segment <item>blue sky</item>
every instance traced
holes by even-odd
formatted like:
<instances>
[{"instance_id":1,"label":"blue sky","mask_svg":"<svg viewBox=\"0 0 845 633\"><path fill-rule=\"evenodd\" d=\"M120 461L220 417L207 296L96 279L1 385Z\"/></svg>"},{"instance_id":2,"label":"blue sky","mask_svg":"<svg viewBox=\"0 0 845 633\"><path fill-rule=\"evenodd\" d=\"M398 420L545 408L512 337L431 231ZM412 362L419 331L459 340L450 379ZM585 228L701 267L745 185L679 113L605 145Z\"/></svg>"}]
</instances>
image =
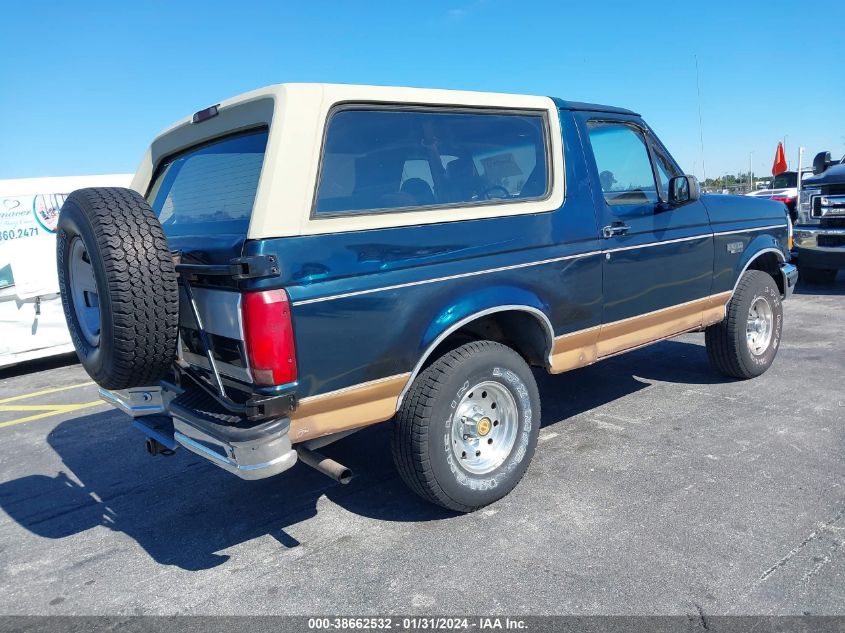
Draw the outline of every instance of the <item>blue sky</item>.
<instances>
[{"instance_id":1,"label":"blue sky","mask_svg":"<svg viewBox=\"0 0 845 633\"><path fill-rule=\"evenodd\" d=\"M822 149L845 155L845 74L833 53L844 46L845 2L762 1L689 3L675 2L532 2L528 0L470 0L466 2L336 2L332 1L266 2L238 1L172 2L139 0L132 2L9 2L2 7L5 40L0 69L0 178L133 172L152 136L174 120L237 93L271 83L301 81L385 84L544 94L624 106L641 112L686 171L703 176L695 61L699 63L705 163L708 177L747 169L753 151L755 173L769 173L777 141L786 137L788 157L794 168L798 143L807 147L807 160Z\"/></svg>"}]
</instances>

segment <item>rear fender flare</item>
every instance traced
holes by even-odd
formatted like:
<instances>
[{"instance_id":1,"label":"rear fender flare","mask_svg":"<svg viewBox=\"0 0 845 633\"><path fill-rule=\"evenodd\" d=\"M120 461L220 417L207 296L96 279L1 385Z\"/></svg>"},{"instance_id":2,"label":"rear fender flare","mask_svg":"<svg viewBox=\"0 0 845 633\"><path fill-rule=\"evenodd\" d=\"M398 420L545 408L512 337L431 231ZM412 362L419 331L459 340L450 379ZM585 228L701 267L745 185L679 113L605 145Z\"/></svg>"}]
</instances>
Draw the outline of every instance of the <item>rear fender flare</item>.
<instances>
[{"instance_id":1,"label":"rear fender flare","mask_svg":"<svg viewBox=\"0 0 845 633\"><path fill-rule=\"evenodd\" d=\"M504 286L493 286L462 297L459 301L443 308L432 320L424 335L419 347L421 351L417 361L397 401L396 410L400 408L405 395L427 360L434 351L448 336L467 324L491 314L502 312L522 312L532 315L542 327L546 337L544 358L548 367L552 364L550 358L554 342L554 331L545 306L536 295L523 289Z\"/></svg>"}]
</instances>

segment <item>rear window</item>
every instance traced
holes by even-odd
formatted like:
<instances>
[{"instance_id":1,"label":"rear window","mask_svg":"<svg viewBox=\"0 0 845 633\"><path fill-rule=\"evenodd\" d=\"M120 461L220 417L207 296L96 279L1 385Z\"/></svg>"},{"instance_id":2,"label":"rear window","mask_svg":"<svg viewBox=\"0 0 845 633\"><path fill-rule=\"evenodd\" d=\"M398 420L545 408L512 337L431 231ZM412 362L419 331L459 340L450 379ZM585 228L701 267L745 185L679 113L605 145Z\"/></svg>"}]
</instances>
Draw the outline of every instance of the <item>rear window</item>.
<instances>
[{"instance_id":1,"label":"rear window","mask_svg":"<svg viewBox=\"0 0 845 633\"><path fill-rule=\"evenodd\" d=\"M255 198L268 138L268 130L262 130L230 137L201 146L178 155L160 166L147 198L168 235L191 235L213 233L246 233Z\"/></svg>"},{"instance_id":2,"label":"rear window","mask_svg":"<svg viewBox=\"0 0 845 633\"><path fill-rule=\"evenodd\" d=\"M321 163L321 171L314 212L316 216L355 213L398 211L428 207L509 202L546 197L549 184L545 117L540 113L489 111L410 110L353 108L335 111L328 122Z\"/></svg>"}]
</instances>

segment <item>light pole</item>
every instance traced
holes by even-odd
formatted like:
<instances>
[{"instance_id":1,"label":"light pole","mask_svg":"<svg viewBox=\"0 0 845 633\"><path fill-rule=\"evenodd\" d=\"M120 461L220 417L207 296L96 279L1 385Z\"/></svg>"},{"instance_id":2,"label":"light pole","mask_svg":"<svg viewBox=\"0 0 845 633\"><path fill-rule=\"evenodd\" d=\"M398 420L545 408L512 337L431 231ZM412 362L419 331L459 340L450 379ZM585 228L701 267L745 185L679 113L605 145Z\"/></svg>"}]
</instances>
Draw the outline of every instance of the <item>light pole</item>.
<instances>
[{"instance_id":1,"label":"light pole","mask_svg":"<svg viewBox=\"0 0 845 633\"><path fill-rule=\"evenodd\" d=\"M754 192L753 164L753 152L754 151L750 152L749 169L749 176L750 184L749 193Z\"/></svg>"}]
</instances>

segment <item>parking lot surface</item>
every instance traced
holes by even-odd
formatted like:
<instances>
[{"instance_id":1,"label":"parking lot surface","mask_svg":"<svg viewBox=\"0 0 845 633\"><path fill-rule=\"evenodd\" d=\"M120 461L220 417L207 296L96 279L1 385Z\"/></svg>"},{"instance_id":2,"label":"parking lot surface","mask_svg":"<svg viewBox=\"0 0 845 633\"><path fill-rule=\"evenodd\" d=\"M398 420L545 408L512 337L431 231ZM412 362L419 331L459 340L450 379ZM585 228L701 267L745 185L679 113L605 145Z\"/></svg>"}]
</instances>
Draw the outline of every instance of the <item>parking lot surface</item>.
<instances>
[{"instance_id":1,"label":"parking lot surface","mask_svg":"<svg viewBox=\"0 0 845 633\"><path fill-rule=\"evenodd\" d=\"M300 464L281 476L257 482L243 482L183 450L172 457L148 457L142 436L124 415L97 401L96 391L81 367L66 359L0 372L0 614L377 614L400 613L485 614L845 614L845 278L832 288L801 287L785 307L785 328L778 358L768 374L747 383L726 380L708 368L702 334L687 335L556 377L538 373L543 406L543 427L533 464L517 490L501 502L471 515L455 515L424 503L405 488L392 467L387 424L365 430L324 449L326 453L356 471L354 482L344 487Z\"/></svg>"}]
</instances>

